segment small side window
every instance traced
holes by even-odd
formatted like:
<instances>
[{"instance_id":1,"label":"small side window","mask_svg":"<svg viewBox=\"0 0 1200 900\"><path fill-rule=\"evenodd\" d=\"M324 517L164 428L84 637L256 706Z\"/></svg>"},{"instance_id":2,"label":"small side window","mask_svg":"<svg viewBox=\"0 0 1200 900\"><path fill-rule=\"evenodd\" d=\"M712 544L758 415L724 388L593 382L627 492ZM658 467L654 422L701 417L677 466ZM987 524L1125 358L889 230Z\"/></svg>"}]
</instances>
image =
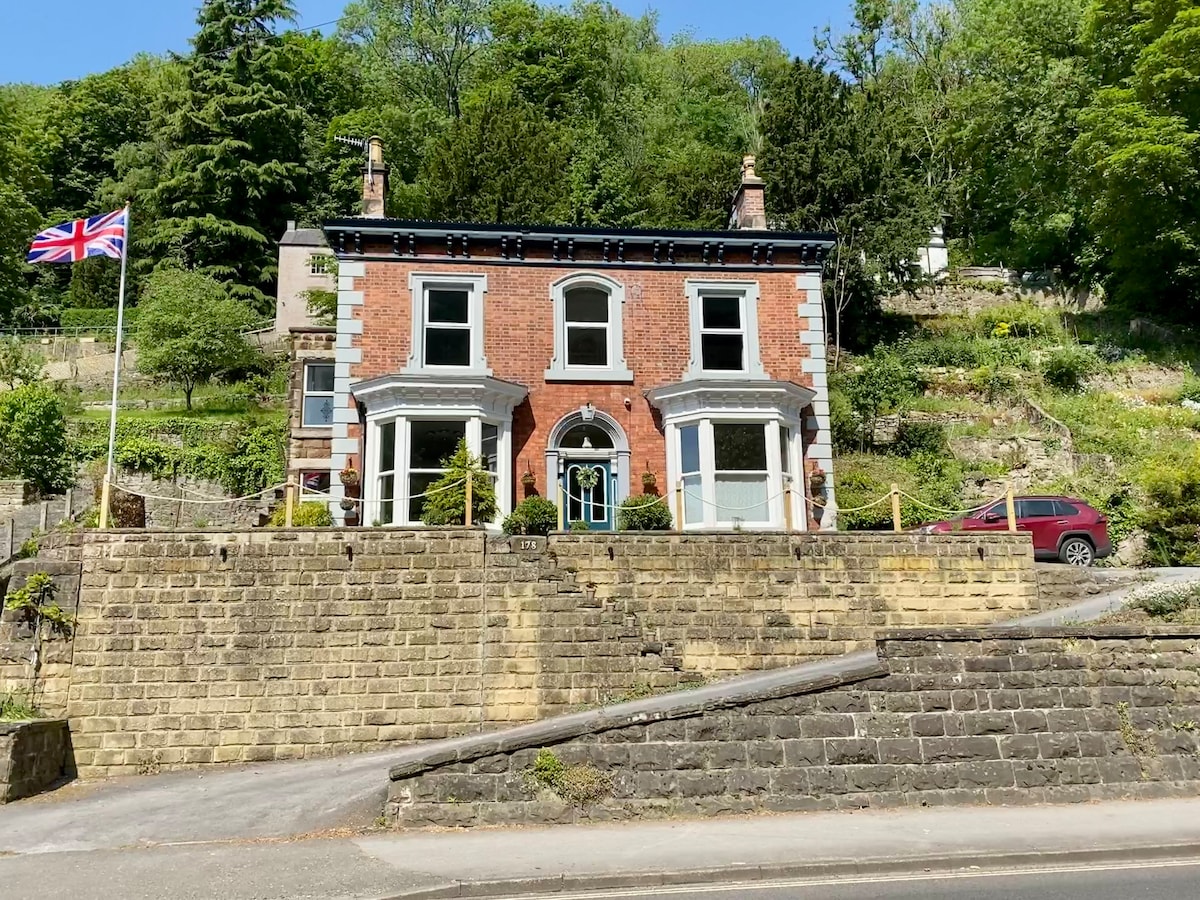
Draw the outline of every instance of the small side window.
<instances>
[{"instance_id":1,"label":"small side window","mask_svg":"<svg viewBox=\"0 0 1200 900\"><path fill-rule=\"evenodd\" d=\"M1064 501L1055 501L1055 515L1062 517L1067 517L1079 515L1080 511L1078 507Z\"/></svg>"},{"instance_id":2,"label":"small side window","mask_svg":"<svg viewBox=\"0 0 1200 900\"><path fill-rule=\"evenodd\" d=\"M1029 500L1019 501L1019 518L1048 518L1056 515L1056 502L1048 499L1033 499Z\"/></svg>"}]
</instances>

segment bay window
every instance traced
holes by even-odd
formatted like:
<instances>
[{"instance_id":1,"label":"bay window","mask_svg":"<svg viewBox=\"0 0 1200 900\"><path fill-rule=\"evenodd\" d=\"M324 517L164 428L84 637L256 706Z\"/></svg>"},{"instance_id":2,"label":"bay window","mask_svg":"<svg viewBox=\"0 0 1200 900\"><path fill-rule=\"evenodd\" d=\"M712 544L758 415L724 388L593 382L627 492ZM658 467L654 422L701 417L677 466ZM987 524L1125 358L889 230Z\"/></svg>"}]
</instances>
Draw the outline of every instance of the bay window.
<instances>
[{"instance_id":1,"label":"bay window","mask_svg":"<svg viewBox=\"0 0 1200 900\"><path fill-rule=\"evenodd\" d=\"M477 458L496 488L497 520L511 511L513 491L512 462L512 410L527 395L524 387L489 377L413 375L389 375L353 386L355 397L366 409L364 493L365 509L364 521L381 525L420 525L428 489L446 473L446 461L464 440L471 455Z\"/></svg>"},{"instance_id":2,"label":"bay window","mask_svg":"<svg viewBox=\"0 0 1200 900\"><path fill-rule=\"evenodd\" d=\"M812 391L789 382L721 380L693 380L654 389L646 396L661 413L667 438L669 489L682 492L682 528L720 529L805 527L804 500L801 487L792 482L793 472L797 471L797 443L804 407L811 401Z\"/></svg>"}]
</instances>

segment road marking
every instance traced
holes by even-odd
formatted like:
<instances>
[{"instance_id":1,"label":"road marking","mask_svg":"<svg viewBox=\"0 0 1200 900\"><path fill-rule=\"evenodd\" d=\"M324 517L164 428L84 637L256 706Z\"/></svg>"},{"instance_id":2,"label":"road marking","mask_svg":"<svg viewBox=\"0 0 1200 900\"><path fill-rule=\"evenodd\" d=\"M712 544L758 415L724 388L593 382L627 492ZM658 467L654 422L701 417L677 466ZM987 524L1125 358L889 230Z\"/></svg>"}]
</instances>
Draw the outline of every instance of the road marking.
<instances>
[{"instance_id":1,"label":"road marking","mask_svg":"<svg viewBox=\"0 0 1200 900\"><path fill-rule=\"evenodd\" d=\"M902 874L883 873L871 875L816 878L782 879L684 885L672 885L591 891L579 891L496 896L493 900L529 900L536 897L557 898L561 900L602 900L616 898L712 893L747 892L805 887L824 887L886 883L976 879L998 877L1033 876L1087 872L1099 872L1188 867L1200 867L1200 859L1179 859L1140 862L1063 865L1038 867L936 871Z\"/></svg>"}]
</instances>

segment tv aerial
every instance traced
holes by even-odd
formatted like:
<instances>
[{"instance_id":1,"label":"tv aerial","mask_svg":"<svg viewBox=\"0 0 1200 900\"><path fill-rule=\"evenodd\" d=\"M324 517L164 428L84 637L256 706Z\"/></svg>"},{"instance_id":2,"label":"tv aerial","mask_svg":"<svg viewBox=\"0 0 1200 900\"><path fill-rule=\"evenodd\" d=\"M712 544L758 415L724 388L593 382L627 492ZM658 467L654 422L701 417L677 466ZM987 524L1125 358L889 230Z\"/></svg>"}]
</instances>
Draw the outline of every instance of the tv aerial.
<instances>
[{"instance_id":1,"label":"tv aerial","mask_svg":"<svg viewBox=\"0 0 1200 900\"><path fill-rule=\"evenodd\" d=\"M334 140L345 145L354 147L363 152L366 158L366 164L368 176L373 178L373 162L370 150L370 139L335 135Z\"/></svg>"}]
</instances>

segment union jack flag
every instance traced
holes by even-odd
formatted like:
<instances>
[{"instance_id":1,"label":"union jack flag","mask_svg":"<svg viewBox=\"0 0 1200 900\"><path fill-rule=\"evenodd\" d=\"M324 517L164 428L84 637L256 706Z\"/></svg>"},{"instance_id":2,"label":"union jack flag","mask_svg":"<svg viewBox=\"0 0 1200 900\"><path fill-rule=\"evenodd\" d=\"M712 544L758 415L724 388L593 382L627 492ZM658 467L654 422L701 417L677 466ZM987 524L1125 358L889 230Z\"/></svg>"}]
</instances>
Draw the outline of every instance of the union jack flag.
<instances>
[{"instance_id":1,"label":"union jack flag","mask_svg":"<svg viewBox=\"0 0 1200 900\"><path fill-rule=\"evenodd\" d=\"M122 257L126 237L127 219L127 209L122 209L114 212L53 226L36 235L27 258L29 262L73 263L92 256Z\"/></svg>"}]
</instances>

